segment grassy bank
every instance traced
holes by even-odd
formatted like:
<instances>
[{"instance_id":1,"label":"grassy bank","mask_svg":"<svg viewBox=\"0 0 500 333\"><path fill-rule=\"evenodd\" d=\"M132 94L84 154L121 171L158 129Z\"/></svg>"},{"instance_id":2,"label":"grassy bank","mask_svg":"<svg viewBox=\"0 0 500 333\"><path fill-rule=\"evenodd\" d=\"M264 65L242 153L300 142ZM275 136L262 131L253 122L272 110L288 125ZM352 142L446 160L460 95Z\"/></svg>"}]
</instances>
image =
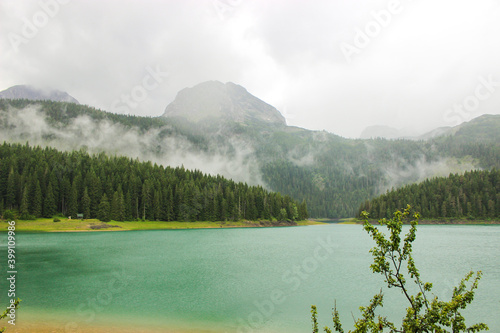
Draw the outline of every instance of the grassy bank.
<instances>
[{"instance_id":1,"label":"grassy bank","mask_svg":"<svg viewBox=\"0 0 500 333\"><path fill-rule=\"evenodd\" d=\"M102 222L96 219L76 220L75 219L59 218L60 222L54 222L53 219L21 220L16 220L16 231L29 232L77 232L86 231L90 232L97 231L114 231L137 230L187 229L212 228L262 227L297 226L315 225L324 223L309 220L296 222L278 221L237 221L215 222L210 221L182 222L174 221L170 222L162 221L127 221L123 222L115 221L107 222ZM0 232L7 231L8 224L4 221L0 223Z\"/></svg>"},{"instance_id":2,"label":"grassy bank","mask_svg":"<svg viewBox=\"0 0 500 333\"><path fill-rule=\"evenodd\" d=\"M489 220L472 220L464 218L463 219L459 218L454 218L432 219L424 219L420 218L418 223L421 225L495 225L500 224L500 220L493 219ZM362 220L352 218L352 222L358 224L362 224L365 222ZM370 220L369 222L373 224L378 224L378 220Z\"/></svg>"},{"instance_id":3,"label":"grassy bank","mask_svg":"<svg viewBox=\"0 0 500 333\"><path fill-rule=\"evenodd\" d=\"M325 224L325 223L330 224L356 224L360 221L354 218L339 218L335 219L323 218L316 218L312 220L318 223Z\"/></svg>"},{"instance_id":4,"label":"grassy bank","mask_svg":"<svg viewBox=\"0 0 500 333\"><path fill-rule=\"evenodd\" d=\"M440 224L445 224L466 225L481 225L500 224L500 220L490 219L492 220L479 220L459 219L448 218L444 219L420 219L418 223L422 225L427 224L431 224L435 225Z\"/></svg>"},{"instance_id":5,"label":"grassy bank","mask_svg":"<svg viewBox=\"0 0 500 333\"><path fill-rule=\"evenodd\" d=\"M106 222L102 222L96 219L76 220L71 220L59 217L60 222L54 222L53 219L21 220L16 220L16 231L29 232L84 232L107 231L148 230L179 229L225 228L262 227L303 226L332 224L362 224L362 221L352 218L334 220L328 219L318 219L293 222L281 221L229 221L223 222L219 221L215 222L209 221L184 222L174 221L169 222L163 221L126 221L122 222L116 221ZM434 220L420 219L419 225L434 224L479 225L500 224L500 220L478 220L456 219L432 219ZM0 224L0 232L7 231L8 224L3 220ZM378 223L374 219L371 223Z\"/></svg>"}]
</instances>

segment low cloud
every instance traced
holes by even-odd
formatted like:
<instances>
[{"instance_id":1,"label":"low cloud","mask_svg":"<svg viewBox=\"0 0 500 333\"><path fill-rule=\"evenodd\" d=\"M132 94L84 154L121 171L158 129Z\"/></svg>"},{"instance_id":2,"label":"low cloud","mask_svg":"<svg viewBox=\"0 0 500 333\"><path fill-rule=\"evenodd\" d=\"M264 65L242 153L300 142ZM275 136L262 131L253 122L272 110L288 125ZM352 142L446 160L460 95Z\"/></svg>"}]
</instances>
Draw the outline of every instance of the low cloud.
<instances>
[{"instance_id":1,"label":"low cloud","mask_svg":"<svg viewBox=\"0 0 500 333\"><path fill-rule=\"evenodd\" d=\"M472 159L442 158L436 161L427 161L426 156L422 156L412 164L406 163L408 162L398 164L405 167L390 166L385 168L385 176L383 181L379 184L378 193L382 194L389 190L403 186L406 184L421 182L428 178L441 177L445 177L452 173L457 173L462 174L467 171L480 169L477 165L476 161Z\"/></svg>"},{"instance_id":2,"label":"low cloud","mask_svg":"<svg viewBox=\"0 0 500 333\"><path fill-rule=\"evenodd\" d=\"M57 123L53 124L40 110L39 106L30 106L23 109L10 108L0 113L0 125L2 129L0 136L0 141L16 142L23 143L28 142L32 145L49 146L65 151L84 149L91 153L105 152L111 155L119 155L174 167L183 165L187 169L196 169L212 175L220 174L236 181L246 182L253 185L264 184L258 167L253 161L252 157L254 153L253 147L236 140L229 141L229 148L216 146L215 151L202 151L186 138L182 136L162 136L161 132L169 127L151 129L141 133L137 127L128 127L105 120L96 121L88 116L80 116L71 120L68 124Z\"/></svg>"}]
</instances>

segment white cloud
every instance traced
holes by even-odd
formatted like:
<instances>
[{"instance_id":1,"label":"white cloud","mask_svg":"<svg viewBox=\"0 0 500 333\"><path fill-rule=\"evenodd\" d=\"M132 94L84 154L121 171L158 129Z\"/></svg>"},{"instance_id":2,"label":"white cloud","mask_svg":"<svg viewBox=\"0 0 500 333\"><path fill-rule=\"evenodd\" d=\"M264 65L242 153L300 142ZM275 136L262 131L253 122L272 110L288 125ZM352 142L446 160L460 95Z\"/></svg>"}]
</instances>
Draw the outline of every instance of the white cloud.
<instances>
[{"instance_id":1,"label":"white cloud","mask_svg":"<svg viewBox=\"0 0 500 333\"><path fill-rule=\"evenodd\" d=\"M378 124L419 130L448 125L443 116L446 109L468 96L477 84L478 76L496 75L500 81L500 5L497 0L459 1L400 0L401 11L354 57L352 63L347 63L339 47L342 42L352 43L358 29L363 29L373 18L373 13L388 9L392 0L333 1L321 0L310 2L295 0L249 0L233 1L221 0L155 1L75 0L60 5L56 14L15 52L9 39L12 33L22 36L23 28L41 9L40 3L26 0L3 0L0 4L0 89L23 83L45 85L66 91L83 103L109 110L114 101L140 83L148 67L160 66L169 72L169 78L149 95L133 112L139 115L160 115L179 90L207 80L232 81L246 87L251 93L291 115L290 124L312 129L324 129L344 136L357 137L366 126ZM476 113L500 113L500 91L480 106ZM227 4L225 12L218 11L215 4ZM54 3L59 0L44 0L43 3Z\"/></svg>"}]
</instances>

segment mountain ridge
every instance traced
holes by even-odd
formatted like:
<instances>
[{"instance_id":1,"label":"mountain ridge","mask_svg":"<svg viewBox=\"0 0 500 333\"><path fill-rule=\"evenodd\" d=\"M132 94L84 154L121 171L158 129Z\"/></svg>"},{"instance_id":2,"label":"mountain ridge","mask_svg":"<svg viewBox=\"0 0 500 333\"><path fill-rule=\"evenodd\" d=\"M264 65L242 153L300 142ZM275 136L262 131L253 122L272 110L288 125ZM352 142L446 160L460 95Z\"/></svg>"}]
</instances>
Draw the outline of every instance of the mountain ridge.
<instances>
[{"instance_id":1,"label":"mountain ridge","mask_svg":"<svg viewBox=\"0 0 500 333\"><path fill-rule=\"evenodd\" d=\"M0 99L17 99L40 100L47 100L59 102L67 102L71 103L80 104L77 100L66 92L53 89L42 89L29 85L16 85L11 87L0 92Z\"/></svg>"},{"instance_id":2,"label":"mountain ridge","mask_svg":"<svg viewBox=\"0 0 500 333\"><path fill-rule=\"evenodd\" d=\"M240 123L262 122L285 126L286 120L277 109L251 94L243 87L231 82L223 83L219 81L207 81L191 87L180 90L175 99L166 108L163 117L182 117L193 122L198 122L210 119L219 119L228 120Z\"/></svg>"},{"instance_id":3,"label":"mountain ridge","mask_svg":"<svg viewBox=\"0 0 500 333\"><path fill-rule=\"evenodd\" d=\"M417 136L407 135L409 134L403 135L403 130L383 125L375 125L366 127L361 134L359 138L362 139L368 139L407 140L424 141L447 136L459 137L463 135L476 136L476 140L500 140L500 134L493 131L483 131L480 127L491 127L493 122L495 127L500 127L500 115L488 114L484 114L455 126L448 126L438 127Z\"/></svg>"},{"instance_id":4,"label":"mountain ridge","mask_svg":"<svg viewBox=\"0 0 500 333\"><path fill-rule=\"evenodd\" d=\"M494 129L500 128L500 115L487 114L483 114L468 121L453 127L446 127L435 129L443 132L436 136L451 136L457 139L473 138L479 141L500 141L500 131Z\"/></svg>"}]
</instances>

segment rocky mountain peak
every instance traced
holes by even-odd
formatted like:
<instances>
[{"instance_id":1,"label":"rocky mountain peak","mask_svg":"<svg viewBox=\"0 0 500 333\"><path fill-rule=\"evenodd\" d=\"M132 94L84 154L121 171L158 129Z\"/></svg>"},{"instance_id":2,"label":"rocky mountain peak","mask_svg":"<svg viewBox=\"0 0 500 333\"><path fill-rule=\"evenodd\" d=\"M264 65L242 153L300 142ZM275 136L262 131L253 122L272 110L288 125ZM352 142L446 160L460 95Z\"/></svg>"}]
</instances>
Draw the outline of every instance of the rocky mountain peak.
<instances>
[{"instance_id":1,"label":"rocky mountain peak","mask_svg":"<svg viewBox=\"0 0 500 333\"><path fill-rule=\"evenodd\" d=\"M278 125L286 125L286 120L277 109L249 93L244 87L230 82L224 83L217 81L208 81L190 88L186 88L180 91L173 102L169 104L165 110L164 117L183 117L191 121L196 122L209 119L223 119L242 123L255 122L261 122L272 123Z\"/></svg>"}]
</instances>

